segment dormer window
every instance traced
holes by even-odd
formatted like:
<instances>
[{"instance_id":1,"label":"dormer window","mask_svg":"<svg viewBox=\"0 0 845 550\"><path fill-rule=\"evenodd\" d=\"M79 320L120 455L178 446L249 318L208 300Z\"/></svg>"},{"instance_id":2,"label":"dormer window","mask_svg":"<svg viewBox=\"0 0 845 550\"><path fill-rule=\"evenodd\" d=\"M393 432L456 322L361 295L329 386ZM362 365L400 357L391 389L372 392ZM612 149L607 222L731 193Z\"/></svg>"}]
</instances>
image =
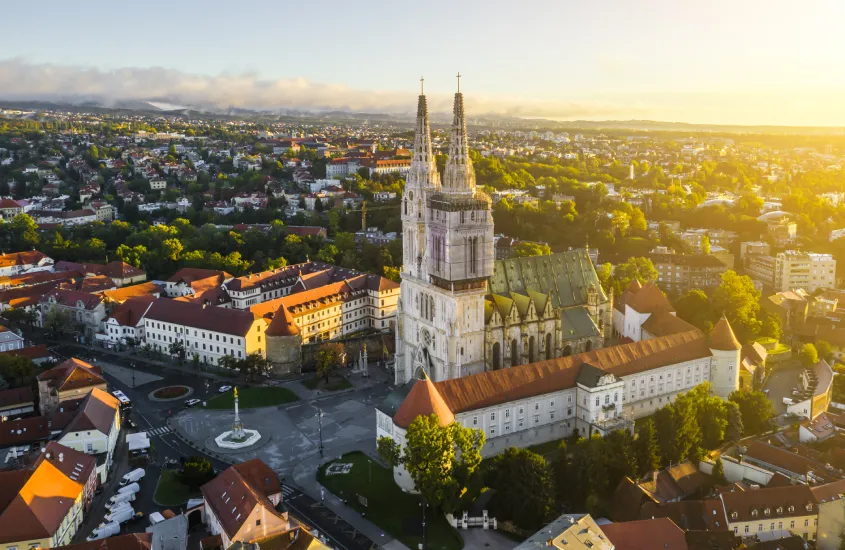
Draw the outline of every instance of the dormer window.
<instances>
[{"instance_id":1,"label":"dormer window","mask_svg":"<svg viewBox=\"0 0 845 550\"><path fill-rule=\"evenodd\" d=\"M736 519L738 517L738 513L733 511L731 515L732 519Z\"/></svg>"},{"instance_id":2,"label":"dormer window","mask_svg":"<svg viewBox=\"0 0 845 550\"><path fill-rule=\"evenodd\" d=\"M789 513L794 512L794 506L790 506L788 509Z\"/></svg>"},{"instance_id":3,"label":"dormer window","mask_svg":"<svg viewBox=\"0 0 845 550\"><path fill-rule=\"evenodd\" d=\"M755 509L756 510L752 510L751 514L754 518L755 517L758 515L758 511Z\"/></svg>"},{"instance_id":4,"label":"dormer window","mask_svg":"<svg viewBox=\"0 0 845 550\"><path fill-rule=\"evenodd\" d=\"M769 514L770 516L770 510L771 509L767 508L764 510L764 514L768 516Z\"/></svg>"},{"instance_id":5,"label":"dormer window","mask_svg":"<svg viewBox=\"0 0 845 550\"><path fill-rule=\"evenodd\" d=\"M806 507L807 511L812 511L813 506L812 504L808 504Z\"/></svg>"},{"instance_id":6,"label":"dormer window","mask_svg":"<svg viewBox=\"0 0 845 550\"><path fill-rule=\"evenodd\" d=\"M783 509L782 507L778 507L776 511L777 511L778 514L782 514L783 513Z\"/></svg>"}]
</instances>

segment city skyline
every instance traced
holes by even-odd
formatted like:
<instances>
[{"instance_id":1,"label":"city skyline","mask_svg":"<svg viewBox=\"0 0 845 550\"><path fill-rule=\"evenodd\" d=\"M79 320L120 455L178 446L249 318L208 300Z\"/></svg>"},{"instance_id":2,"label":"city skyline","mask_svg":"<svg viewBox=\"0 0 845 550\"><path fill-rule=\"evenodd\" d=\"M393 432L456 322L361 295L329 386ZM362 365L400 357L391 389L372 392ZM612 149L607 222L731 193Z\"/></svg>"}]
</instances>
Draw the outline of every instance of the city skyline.
<instances>
[{"instance_id":1,"label":"city skyline","mask_svg":"<svg viewBox=\"0 0 845 550\"><path fill-rule=\"evenodd\" d=\"M49 1L10 6L5 11L7 24L0 38L0 99L38 99L159 100L178 105L274 109L339 110L411 114L419 77L424 74L433 112L448 112L458 69L463 72L468 111L473 115L496 114L564 120L616 120L639 119L715 124L845 126L845 75L835 69L845 49L835 25L845 17L845 5L821 0L798 6L787 2L770 2L764 11L749 0L693 6L657 0L633 6L617 0L597 6L584 3L529 2L517 5L503 2L464 2L456 6L437 1L388 7L375 2L351 5L328 1L319 13L299 13L289 5L258 1L247 11L236 12L220 2L182 2L172 6L153 0L143 12L128 15L119 7L100 1L88 3L85 9Z\"/></svg>"}]
</instances>

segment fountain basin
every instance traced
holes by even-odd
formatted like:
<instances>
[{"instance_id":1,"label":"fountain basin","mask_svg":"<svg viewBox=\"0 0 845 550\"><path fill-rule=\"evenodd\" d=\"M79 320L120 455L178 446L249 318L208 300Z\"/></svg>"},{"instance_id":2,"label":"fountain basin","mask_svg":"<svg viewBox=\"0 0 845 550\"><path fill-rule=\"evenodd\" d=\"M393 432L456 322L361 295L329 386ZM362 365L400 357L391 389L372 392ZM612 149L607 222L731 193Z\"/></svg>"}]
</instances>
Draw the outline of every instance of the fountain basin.
<instances>
[{"instance_id":1,"label":"fountain basin","mask_svg":"<svg viewBox=\"0 0 845 550\"><path fill-rule=\"evenodd\" d=\"M219 447L225 449L241 449L252 446L260 440L262 436L257 430L247 429L242 429L240 435L232 430L224 432L216 437L214 440Z\"/></svg>"}]
</instances>

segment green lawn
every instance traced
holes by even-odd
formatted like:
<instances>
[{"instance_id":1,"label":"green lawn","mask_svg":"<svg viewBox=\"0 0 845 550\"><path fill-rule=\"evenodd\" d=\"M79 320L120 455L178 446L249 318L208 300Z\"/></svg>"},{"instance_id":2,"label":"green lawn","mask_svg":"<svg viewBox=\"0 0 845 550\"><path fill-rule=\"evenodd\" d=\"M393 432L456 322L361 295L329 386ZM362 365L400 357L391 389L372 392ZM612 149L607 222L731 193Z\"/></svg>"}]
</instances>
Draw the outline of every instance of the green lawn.
<instances>
[{"instance_id":1,"label":"green lawn","mask_svg":"<svg viewBox=\"0 0 845 550\"><path fill-rule=\"evenodd\" d=\"M189 487L180 483L178 479L178 470L163 470L159 479L154 496L155 503L162 506L179 506L186 503L190 498L200 498L202 494L198 490L194 492L190 491Z\"/></svg>"},{"instance_id":2,"label":"green lawn","mask_svg":"<svg viewBox=\"0 0 845 550\"><path fill-rule=\"evenodd\" d=\"M302 382L305 387L312 390L335 391L351 388L354 386L343 376L330 376L328 384L326 383L324 378L316 376Z\"/></svg>"},{"instance_id":3,"label":"green lawn","mask_svg":"<svg viewBox=\"0 0 845 550\"><path fill-rule=\"evenodd\" d=\"M279 387L255 387L251 388L238 388L239 396L239 408L245 409L272 406L297 401L298 397L288 389ZM229 391L208 401L207 408L212 409L234 409L234 401L233 392Z\"/></svg>"},{"instance_id":4,"label":"green lawn","mask_svg":"<svg viewBox=\"0 0 845 550\"><path fill-rule=\"evenodd\" d=\"M372 466L368 466L368 457L362 453L355 452L345 455L335 462L354 464L349 474L325 476L325 470L328 464L321 467L318 473L318 481L334 494L347 501L347 505L364 514L371 521L410 548L417 548L422 541L421 530L421 510L418 497L401 491L394 481L392 471L383 467L373 460ZM432 550L458 550L463 548L463 542L457 530L448 524L443 515L431 513L427 515L428 547ZM358 495L366 497L368 506L364 507L359 501ZM371 468L372 482L370 482L368 468Z\"/></svg>"}]
</instances>

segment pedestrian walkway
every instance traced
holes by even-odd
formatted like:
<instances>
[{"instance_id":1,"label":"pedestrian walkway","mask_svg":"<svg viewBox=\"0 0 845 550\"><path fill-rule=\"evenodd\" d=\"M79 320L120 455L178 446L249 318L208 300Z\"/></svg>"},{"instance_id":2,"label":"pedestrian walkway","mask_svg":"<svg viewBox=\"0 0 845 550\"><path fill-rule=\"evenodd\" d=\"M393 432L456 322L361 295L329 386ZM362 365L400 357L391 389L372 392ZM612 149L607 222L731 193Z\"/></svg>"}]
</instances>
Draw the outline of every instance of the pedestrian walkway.
<instances>
[{"instance_id":1,"label":"pedestrian walkway","mask_svg":"<svg viewBox=\"0 0 845 550\"><path fill-rule=\"evenodd\" d=\"M283 501L292 498L297 495L296 491L291 487L283 484L282 487Z\"/></svg>"},{"instance_id":2,"label":"pedestrian walkway","mask_svg":"<svg viewBox=\"0 0 845 550\"><path fill-rule=\"evenodd\" d=\"M146 432L151 436L161 436L172 432L171 428L168 426L161 427L153 428Z\"/></svg>"}]
</instances>

